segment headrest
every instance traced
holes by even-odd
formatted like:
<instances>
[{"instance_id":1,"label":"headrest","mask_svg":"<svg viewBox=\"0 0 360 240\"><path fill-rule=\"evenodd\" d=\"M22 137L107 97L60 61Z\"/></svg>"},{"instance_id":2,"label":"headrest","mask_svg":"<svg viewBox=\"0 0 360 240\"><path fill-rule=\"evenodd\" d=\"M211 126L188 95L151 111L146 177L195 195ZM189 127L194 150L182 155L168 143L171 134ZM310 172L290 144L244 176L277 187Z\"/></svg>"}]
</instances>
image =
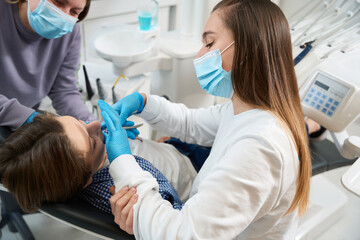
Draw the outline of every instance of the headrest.
<instances>
[{"instance_id":1,"label":"headrest","mask_svg":"<svg viewBox=\"0 0 360 240\"><path fill-rule=\"evenodd\" d=\"M9 137L12 132L10 129L11 128L0 126L0 142L4 141L7 137Z\"/></svg>"}]
</instances>

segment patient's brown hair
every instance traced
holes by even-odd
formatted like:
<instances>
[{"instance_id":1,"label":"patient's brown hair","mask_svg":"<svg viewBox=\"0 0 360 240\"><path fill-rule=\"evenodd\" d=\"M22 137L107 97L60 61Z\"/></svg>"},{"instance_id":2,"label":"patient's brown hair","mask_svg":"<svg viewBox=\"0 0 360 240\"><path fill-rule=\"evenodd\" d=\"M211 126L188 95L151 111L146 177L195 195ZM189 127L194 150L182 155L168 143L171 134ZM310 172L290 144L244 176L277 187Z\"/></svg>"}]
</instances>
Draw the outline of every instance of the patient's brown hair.
<instances>
[{"instance_id":1,"label":"patient's brown hair","mask_svg":"<svg viewBox=\"0 0 360 240\"><path fill-rule=\"evenodd\" d=\"M67 136L61 124L56 120L56 116L52 114L47 113L35 117L33 122L25 125L20 128L9 137L0 147L0 175L2 183L16 198L21 208L27 212L32 212L37 210L44 202L62 202L68 200L76 194L84 187L91 176L91 167L86 165L84 155L74 151Z\"/></svg>"}]
</instances>

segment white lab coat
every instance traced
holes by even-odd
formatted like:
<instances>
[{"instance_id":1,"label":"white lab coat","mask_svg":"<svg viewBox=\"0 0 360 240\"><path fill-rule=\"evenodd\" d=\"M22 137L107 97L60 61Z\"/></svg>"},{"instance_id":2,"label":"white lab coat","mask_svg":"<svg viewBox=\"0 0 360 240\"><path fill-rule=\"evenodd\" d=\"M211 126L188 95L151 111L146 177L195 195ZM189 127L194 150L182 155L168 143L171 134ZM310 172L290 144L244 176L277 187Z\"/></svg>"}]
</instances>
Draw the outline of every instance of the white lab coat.
<instances>
[{"instance_id":1,"label":"white lab coat","mask_svg":"<svg viewBox=\"0 0 360 240\"><path fill-rule=\"evenodd\" d=\"M126 186L137 186L137 191L139 195L138 201L134 208L134 235L138 239L294 239L298 218L297 211L283 217L290 206L296 191L296 182L299 164L296 150L289 136L282 127L280 122L269 112L260 110L250 110L234 116L232 102L204 109L191 110L180 104L174 104L156 96L148 96L147 103L143 111L139 116L149 122L154 128L187 142L213 147L211 153L198 174L192 186L190 196L181 211L174 210L169 202L161 198L156 180L149 173L142 170L131 155L123 155L114 160L110 166L110 172L115 182L116 190Z\"/></svg>"}]
</instances>

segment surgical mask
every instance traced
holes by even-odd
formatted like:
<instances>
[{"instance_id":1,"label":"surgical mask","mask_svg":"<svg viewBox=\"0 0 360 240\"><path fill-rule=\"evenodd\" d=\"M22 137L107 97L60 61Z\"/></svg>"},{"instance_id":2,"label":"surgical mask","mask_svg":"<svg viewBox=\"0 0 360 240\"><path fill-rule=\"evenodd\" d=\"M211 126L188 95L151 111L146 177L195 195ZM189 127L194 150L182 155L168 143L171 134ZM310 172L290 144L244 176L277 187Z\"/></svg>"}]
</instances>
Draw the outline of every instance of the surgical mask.
<instances>
[{"instance_id":1,"label":"surgical mask","mask_svg":"<svg viewBox=\"0 0 360 240\"><path fill-rule=\"evenodd\" d=\"M231 46L235 43L233 42L227 46L221 53L219 49L211 51L207 53L201 57L194 60L194 65L196 74L202 89L206 90L210 94L216 96L227 98L231 98L233 94L233 88L231 78L231 71L227 72L222 68L222 59L221 54L227 50Z\"/></svg>"},{"instance_id":2,"label":"surgical mask","mask_svg":"<svg viewBox=\"0 0 360 240\"><path fill-rule=\"evenodd\" d=\"M78 19L68 15L47 1L45 0L40 0L39 4L33 12L31 12L30 8L28 0L28 18L30 25L34 31L43 37L47 39L55 39L72 32L74 26Z\"/></svg>"}]
</instances>

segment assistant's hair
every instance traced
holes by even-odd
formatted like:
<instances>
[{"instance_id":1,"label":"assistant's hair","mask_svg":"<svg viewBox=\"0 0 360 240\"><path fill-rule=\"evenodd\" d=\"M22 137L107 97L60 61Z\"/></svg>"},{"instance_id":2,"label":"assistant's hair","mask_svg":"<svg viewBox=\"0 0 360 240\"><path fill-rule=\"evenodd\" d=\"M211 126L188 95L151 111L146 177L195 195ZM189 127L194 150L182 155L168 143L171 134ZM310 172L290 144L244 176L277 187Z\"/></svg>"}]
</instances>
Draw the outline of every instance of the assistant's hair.
<instances>
[{"instance_id":1,"label":"assistant's hair","mask_svg":"<svg viewBox=\"0 0 360 240\"><path fill-rule=\"evenodd\" d=\"M225 26L233 33L235 44L235 50L232 71L232 82L235 93L242 101L250 105L261 109L268 110L275 114L287 127L290 131L298 153L300 164L299 173L297 181L297 187L294 199L286 214L294 211L297 207L300 214L305 213L308 203L311 172L311 159L304 119L299 97L298 88L293 59L290 30L286 18L278 6L269 0L223 0L215 6L213 11L219 11Z\"/></svg>"},{"instance_id":2,"label":"assistant's hair","mask_svg":"<svg viewBox=\"0 0 360 240\"><path fill-rule=\"evenodd\" d=\"M89 11L91 2L91 0L86 0L86 3L84 8L82 12L80 13L78 18L79 20L78 22L82 21L87 15ZM16 4L21 3L28 2L28 0L5 0L9 3L12 4Z\"/></svg>"},{"instance_id":3,"label":"assistant's hair","mask_svg":"<svg viewBox=\"0 0 360 240\"><path fill-rule=\"evenodd\" d=\"M67 136L61 124L56 119L55 115L47 113L35 117L33 122L22 126L0 145L0 175L2 184L8 189L10 193L14 194L20 206L24 211L29 212L36 211L44 202L62 202L69 199L79 192L84 187L91 176L91 171L90 166L86 166L84 154L78 153L74 151Z\"/></svg>"}]
</instances>

